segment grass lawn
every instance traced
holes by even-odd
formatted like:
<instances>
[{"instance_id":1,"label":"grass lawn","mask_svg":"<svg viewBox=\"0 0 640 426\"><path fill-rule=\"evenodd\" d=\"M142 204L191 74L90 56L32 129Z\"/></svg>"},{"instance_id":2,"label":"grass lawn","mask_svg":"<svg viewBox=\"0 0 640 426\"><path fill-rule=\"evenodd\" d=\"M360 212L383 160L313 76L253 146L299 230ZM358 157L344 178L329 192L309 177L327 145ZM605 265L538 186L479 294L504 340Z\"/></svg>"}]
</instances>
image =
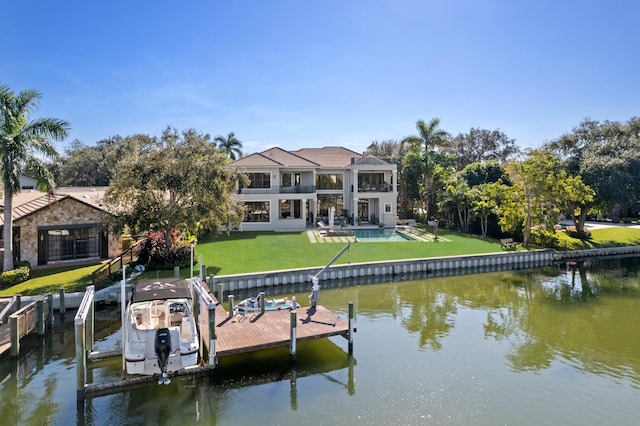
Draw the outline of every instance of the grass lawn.
<instances>
[{"instance_id":1,"label":"grass lawn","mask_svg":"<svg viewBox=\"0 0 640 426\"><path fill-rule=\"evenodd\" d=\"M309 267L324 267L344 247L345 243L310 243L306 232L286 233L262 232L238 232L226 235L201 239L196 247L196 261L202 256L208 274L224 275ZM440 230L442 241L434 242L352 243L350 248L335 263L339 264L431 257L461 255L496 252L502 251L498 240ZM61 287L68 291L83 291L91 282L91 274L98 265L33 270L33 278L23 283L0 291L0 295L19 294L23 295L57 293ZM592 230L592 240L582 241L568 237L562 232L558 233L561 248L580 249L626 245L640 245L640 228L610 227ZM174 276L172 271L151 271L144 274L149 278ZM189 270L181 270L181 276L190 276Z\"/></svg>"}]
</instances>

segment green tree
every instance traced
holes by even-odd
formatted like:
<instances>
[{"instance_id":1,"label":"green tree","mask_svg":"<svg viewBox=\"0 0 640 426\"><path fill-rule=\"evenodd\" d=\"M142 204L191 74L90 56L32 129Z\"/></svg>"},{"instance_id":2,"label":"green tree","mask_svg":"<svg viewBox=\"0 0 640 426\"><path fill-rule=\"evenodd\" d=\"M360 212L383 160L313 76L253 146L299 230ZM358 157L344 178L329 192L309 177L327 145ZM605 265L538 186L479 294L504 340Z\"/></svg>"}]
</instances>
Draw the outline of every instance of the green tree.
<instances>
[{"instance_id":1,"label":"green tree","mask_svg":"<svg viewBox=\"0 0 640 426\"><path fill-rule=\"evenodd\" d=\"M503 182L495 182L493 183L485 183L472 187L470 195L472 200L471 205L471 215L480 219L481 236L487 237L488 229L489 217L497 212L497 204L499 187Z\"/></svg>"},{"instance_id":2,"label":"green tree","mask_svg":"<svg viewBox=\"0 0 640 426\"><path fill-rule=\"evenodd\" d=\"M637 205L640 201L640 141L640 118L633 117L625 123L605 121L601 122L589 119L584 120L568 134L546 144L544 148L558 155L569 176L581 176L585 184L592 188L596 194L594 206L613 218L620 217L624 210Z\"/></svg>"},{"instance_id":3,"label":"green tree","mask_svg":"<svg viewBox=\"0 0 640 426\"><path fill-rule=\"evenodd\" d=\"M493 160L502 163L506 162L519 151L514 139L508 138L506 134L498 130L491 131L477 128L471 128L469 132L465 134L461 133L452 139L447 150L456 155L457 170L461 170L470 164L483 162Z\"/></svg>"},{"instance_id":4,"label":"green tree","mask_svg":"<svg viewBox=\"0 0 640 426\"><path fill-rule=\"evenodd\" d=\"M67 137L70 127L66 121L52 118L41 118L31 119L32 113L38 108L42 95L37 91L30 89L23 90L16 94L6 85L0 83L0 138L1 142L0 151L0 170L2 174L4 199L4 221L3 236L5 248L3 266L4 271L12 270L14 266L13 239L13 196L20 191L20 176L27 171L47 189L53 188L53 179L42 158L53 158L58 154L51 142L55 140L62 140Z\"/></svg>"},{"instance_id":5,"label":"green tree","mask_svg":"<svg viewBox=\"0 0 640 426\"><path fill-rule=\"evenodd\" d=\"M418 120L416 124L418 135L410 136L402 140L402 144L408 145L408 152L413 153L414 156L419 155L423 162L420 183L420 196L423 206L425 218L429 219L429 212L430 204L435 202L435 197L437 190L434 186L434 178L436 173L437 157L434 149L447 147L449 143L449 134L445 131L439 128L440 122L439 118L434 118L427 123L423 120Z\"/></svg>"},{"instance_id":6,"label":"green tree","mask_svg":"<svg viewBox=\"0 0 640 426\"><path fill-rule=\"evenodd\" d=\"M116 152L119 144L123 140L119 135L111 138L97 142L95 146L90 146L84 145L80 140L74 140L71 144L65 151L65 155L58 159L58 166L55 174L57 184L63 186L108 186L112 176L114 167L118 160Z\"/></svg>"},{"instance_id":7,"label":"green tree","mask_svg":"<svg viewBox=\"0 0 640 426\"><path fill-rule=\"evenodd\" d=\"M472 204L471 190L464 180L459 174L455 174L450 177L447 183L444 191L439 194L439 205L442 211L447 212L455 212L461 231L466 233L469 232L469 225L471 202Z\"/></svg>"},{"instance_id":8,"label":"green tree","mask_svg":"<svg viewBox=\"0 0 640 426\"><path fill-rule=\"evenodd\" d=\"M142 136L127 138L130 151L117 165L106 198L108 205L119 213L119 227L130 226L134 232L142 233L151 230L164 232L166 243L171 245L171 231L183 231L195 236L207 232L218 233L223 227L240 226L244 214L243 207L234 196L238 183L245 184L246 177L227 166L228 160L207 137L193 130L178 133L175 129L167 128L159 139ZM131 148L137 146L137 151Z\"/></svg>"},{"instance_id":9,"label":"green tree","mask_svg":"<svg viewBox=\"0 0 640 426\"><path fill-rule=\"evenodd\" d=\"M232 160L234 161L237 159L242 157L242 142L238 140L232 131L225 137L220 135L215 137L214 141L217 143L219 149Z\"/></svg>"}]
</instances>

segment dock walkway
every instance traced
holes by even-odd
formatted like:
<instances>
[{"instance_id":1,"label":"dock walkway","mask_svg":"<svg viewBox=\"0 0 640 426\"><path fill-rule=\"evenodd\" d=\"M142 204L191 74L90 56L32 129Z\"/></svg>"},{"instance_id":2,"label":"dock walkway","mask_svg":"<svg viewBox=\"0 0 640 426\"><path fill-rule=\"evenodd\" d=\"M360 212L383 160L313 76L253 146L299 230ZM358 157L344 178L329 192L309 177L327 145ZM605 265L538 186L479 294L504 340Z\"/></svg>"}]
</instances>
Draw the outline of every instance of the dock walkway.
<instances>
[{"instance_id":1,"label":"dock walkway","mask_svg":"<svg viewBox=\"0 0 640 426\"><path fill-rule=\"evenodd\" d=\"M291 338L291 311L287 310L273 311L267 311L263 314L257 313L244 316L237 315L230 317L222 305L217 305L216 310L216 358L240 353L260 350L280 346L289 346ZM305 308L301 307L296 310L296 342L340 335L347 337L348 332L348 323L331 311L321 306L314 308ZM201 326L205 343L209 341L209 331L207 327ZM208 313L204 310L201 320L202 326L208 322Z\"/></svg>"}]
</instances>

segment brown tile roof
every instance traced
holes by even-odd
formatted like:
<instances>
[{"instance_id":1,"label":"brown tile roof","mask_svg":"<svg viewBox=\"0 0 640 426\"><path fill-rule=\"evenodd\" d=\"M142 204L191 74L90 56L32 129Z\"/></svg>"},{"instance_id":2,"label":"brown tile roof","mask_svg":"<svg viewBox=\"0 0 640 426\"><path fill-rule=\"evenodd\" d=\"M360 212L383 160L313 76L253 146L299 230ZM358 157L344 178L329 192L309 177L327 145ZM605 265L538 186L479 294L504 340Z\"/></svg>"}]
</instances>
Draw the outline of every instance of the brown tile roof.
<instances>
[{"instance_id":1,"label":"brown tile roof","mask_svg":"<svg viewBox=\"0 0 640 426\"><path fill-rule=\"evenodd\" d=\"M305 148L292 152L318 164L323 167L346 167L351 163L351 159L355 158L356 161L364 156L354 151L352 151L342 147L325 147L323 148Z\"/></svg>"},{"instance_id":2,"label":"brown tile roof","mask_svg":"<svg viewBox=\"0 0 640 426\"><path fill-rule=\"evenodd\" d=\"M295 151L288 151L275 147L259 153L255 153L235 161L230 165L241 167L245 166L254 167L258 166L271 167L345 167L351 164L351 159L355 158L356 161L363 157L362 155L350 150L340 147L306 148Z\"/></svg>"},{"instance_id":3,"label":"brown tile roof","mask_svg":"<svg viewBox=\"0 0 640 426\"><path fill-rule=\"evenodd\" d=\"M255 153L235 161L231 165L240 167L247 166L283 167L318 167L318 164L294 153L282 149L278 147L275 147L259 153Z\"/></svg>"},{"instance_id":4,"label":"brown tile roof","mask_svg":"<svg viewBox=\"0 0 640 426\"><path fill-rule=\"evenodd\" d=\"M13 210L12 217L14 221L25 217L49 206L66 198L72 198L78 201L101 210L106 210L102 204L102 196L107 188L62 188L56 189L55 194L51 195L35 190L22 191L13 197ZM4 216L0 213L0 225L4 224ZM0 211L4 211L3 206L0 206Z\"/></svg>"}]
</instances>

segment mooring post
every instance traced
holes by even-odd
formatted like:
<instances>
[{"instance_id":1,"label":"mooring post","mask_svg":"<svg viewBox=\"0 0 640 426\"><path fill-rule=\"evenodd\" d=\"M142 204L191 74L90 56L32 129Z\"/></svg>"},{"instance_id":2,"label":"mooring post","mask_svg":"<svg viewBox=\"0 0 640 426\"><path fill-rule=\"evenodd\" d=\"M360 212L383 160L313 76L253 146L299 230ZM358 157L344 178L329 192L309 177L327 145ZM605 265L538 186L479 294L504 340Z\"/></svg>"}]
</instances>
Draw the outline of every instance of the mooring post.
<instances>
[{"instance_id":1,"label":"mooring post","mask_svg":"<svg viewBox=\"0 0 640 426\"><path fill-rule=\"evenodd\" d=\"M228 314L229 318L232 318L234 314L233 312L234 310L234 295L230 295L228 296L229 304L229 312Z\"/></svg>"},{"instance_id":2,"label":"mooring post","mask_svg":"<svg viewBox=\"0 0 640 426\"><path fill-rule=\"evenodd\" d=\"M85 322L81 319L76 318L75 323L75 338L76 360L76 371L77 401L84 401L85 397L85 372L86 368L85 363L86 358L85 335Z\"/></svg>"},{"instance_id":3,"label":"mooring post","mask_svg":"<svg viewBox=\"0 0 640 426\"><path fill-rule=\"evenodd\" d=\"M20 334L19 336L20 331L19 326L20 322L19 320L22 315L14 315L9 316L11 348L10 352L12 357L18 357L20 349Z\"/></svg>"},{"instance_id":4,"label":"mooring post","mask_svg":"<svg viewBox=\"0 0 640 426\"><path fill-rule=\"evenodd\" d=\"M59 307L60 315L61 319L64 319L66 313L65 300L65 292L64 288L60 288L59 291Z\"/></svg>"},{"instance_id":5,"label":"mooring post","mask_svg":"<svg viewBox=\"0 0 640 426\"><path fill-rule=\"evenodd\" d=\"M209 375L213 376L215 368L216 358L216 351L215 346L217 338L216 333L216 322L215 315L216 305L212 304L208 306L209 320L209 336L210 340L209 345L209 358L208 362L209 370Z\"/></svg>"},{"instance_id":6,"label":"mooring post","mask_svg":"<svg viewBox=\"0 0 640 426\"><path fill-rule=\"evenodd\" d=\"M260 303L260 313L263 314L264 314L265 310L265 293L266 292L262 291L259 293Z\"/></svg>"},{"instance_id":7,"label":"mooring post","mask_svg":"<svg viewBox=\"0 0 640 426\"><path fill-rule=\"evenodd\" d=\"M36 302L36 306L37 316L36 324L37 332L39 336L43 336L45 333L45 323L44 302L44 298L42 298Z\"/></svg>"},{"instance_id":8,"label":"mooring post","mask_svg":"<svg viewBox=\"0 0 640 426\"><path fill-rule=\"evenodd\" d=\"M348 337L348 354L351 355L353 354L353 336L355 329L354 310L354 306L353 302L349 302L348 309L348 330L349 328Z\"/></svg>"},{"instance_id":9,"label":"mooring post","mask_svg":"<svg viewBox=\"0 0 640 426\"><path fill-rule=\"evenodd\" d=\"M290 313L290 359L292 363L296 363L296 342L297 320L297 313L295 310L291 310Z\"/></svg>"},{"instance_id":10,"label":"mooring post","mask_svg":"<svg viewBox=\"0 0 640 426\"><path fill-rule=\"evenodd\" d=\"M91 285L87 287L87 292L91 292L91 300L87 316L86 333L86 346L88 346L88 350L92 351L94 347L95 319L95 285Z\"/></svg>"},{"instance_id":11,"label":"mooring post","mask_svg":"<svg viewBox=\"0 0 640 426\"><path fill-rule=\"evenodd\" d=\"M54 313L53 302L53 296L50 292L47 296L47 303L48 311L47 322L47 326L51 329L53 325L53 317Z\"/></svg>"},{"instance_id":12,"label":"mooring post","mask_svg":"<svg viewBox=\"0 0 640 426\"><path fill-rule=\"evenodd\" d=\"M218 286L218 294L217 296L218 302L222 303L224 300L224 290L223 283L218 283L217 288Z\"/></svg>"}]
</instances>

